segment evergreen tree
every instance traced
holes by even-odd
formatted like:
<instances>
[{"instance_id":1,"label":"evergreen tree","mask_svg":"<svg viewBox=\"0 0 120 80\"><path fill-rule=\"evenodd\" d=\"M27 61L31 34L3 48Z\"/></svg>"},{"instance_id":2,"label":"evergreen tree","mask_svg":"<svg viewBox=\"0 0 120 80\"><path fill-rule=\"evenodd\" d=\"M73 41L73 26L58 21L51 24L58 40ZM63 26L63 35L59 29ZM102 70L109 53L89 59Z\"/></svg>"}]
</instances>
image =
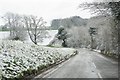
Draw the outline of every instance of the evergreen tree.
<instances>
[{"instance_id":1,"label":"evergreen tree","mask_svg":"<svg viewBox=\"0 0 120 80\"><path fill-rule=\"evenodd\" d=\"M68 36L67 31L63 28L65 27L60 27L58 30L57 39L58 37L58 39L63 41L62 44L63 47L67 47L67 45L66 41L68 37L66 36Z\"/></svg>"}]
</instances>

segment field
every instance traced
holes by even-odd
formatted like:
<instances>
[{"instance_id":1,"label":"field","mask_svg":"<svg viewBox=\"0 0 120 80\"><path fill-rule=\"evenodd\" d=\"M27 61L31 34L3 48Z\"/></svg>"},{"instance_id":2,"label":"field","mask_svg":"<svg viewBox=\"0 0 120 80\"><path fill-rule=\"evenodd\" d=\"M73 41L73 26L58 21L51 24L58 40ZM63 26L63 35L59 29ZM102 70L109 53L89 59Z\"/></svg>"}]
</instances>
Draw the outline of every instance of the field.
<instances>
[{"instance_id":1,"label":"field","mask_svg":"<svg viewBox=\"0 0 120 80\"><path fill-rule=\"evenodd\" d=\"M59 62L63 61L71 57L71 56L76 54L74 49L66 48L54 48L39 46L37 45L24 43L20 41L16 41L4 40L5 41L1 40L0 41L0 68L2 72L0 72L0 76L2 76L2 78L19 78L24 76L25 75L35 74L39 71L49 66L50 65L55 64Z\"/></svg>"},{"instance_id":2,"label":"field","mask_svg":"<svg viewBox=\"0 0 120 80\"><path fill-rule=\"evenodd\" d=\"M43 42L39 43L41 45L45 45L49 44L49 43L54 37L56 33L57 35L57 30L46 30L48 31L48 35L51 37L45 38L44 37ZM7 31L3 31L5 32L0 32L0 39L2 39L3 40L8 38L10 33ZM26 40L23 42L29 43L30 42L31 44L31 41L28 35L27 36L27 40Z\"/></svg>"},{"instance_id":3,"label":"field","mask_svg":"<svg viewBox=\"0 0 120 80\"><path fill-rule=\"evenodd\" d=\"M33 42L30 41L29 35L28 37L27 35L28 39L23 42L19 41L17 41L7 40L7 39L9 36L9 32L0 32L0 63L0 79L3 78L17 78L24 77L26 75L35 74L41 70L47 67L49 67L49 65L56 64L67 59L76 54L76 50L75 49L67 48L53 48L42 46L43 45L47 45L54 37L56 33L57 35L57 30L52 30L48 32L50 36L50 37L44 39L42 43L38 43L41 45L28 44Z\"/></svg>"},{"instance_id":4,"label":"field","mask_svg":"<svg viewBox=\"0 0 120 80\"><path fill-rule=\"evenodd\" d=\"M7 31L0 31L0 39L5 39L9 37L9 32Z\"/></svg>"}]
</instances>

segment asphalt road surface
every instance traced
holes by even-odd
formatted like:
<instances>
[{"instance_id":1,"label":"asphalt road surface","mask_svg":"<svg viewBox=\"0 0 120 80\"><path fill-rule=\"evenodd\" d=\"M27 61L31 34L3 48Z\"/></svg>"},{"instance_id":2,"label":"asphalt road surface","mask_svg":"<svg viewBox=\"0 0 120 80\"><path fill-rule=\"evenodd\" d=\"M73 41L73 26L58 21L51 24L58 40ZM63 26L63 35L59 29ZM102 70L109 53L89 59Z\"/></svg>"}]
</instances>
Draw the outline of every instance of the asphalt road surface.
<instances>
[{"instance_id":1,"label":"asphalt road surface","mask_svg":"<svg viewBox=\"0 0 120 80\"><path fill-rule=\"evenodd\" d=\"M79 53L75 56L66 61L59 65L39 75L34 78L118 78L118 62L111 59L105 57L97 52L92 51L85 49L78 49Z\"/></svg>"}]
</instances>

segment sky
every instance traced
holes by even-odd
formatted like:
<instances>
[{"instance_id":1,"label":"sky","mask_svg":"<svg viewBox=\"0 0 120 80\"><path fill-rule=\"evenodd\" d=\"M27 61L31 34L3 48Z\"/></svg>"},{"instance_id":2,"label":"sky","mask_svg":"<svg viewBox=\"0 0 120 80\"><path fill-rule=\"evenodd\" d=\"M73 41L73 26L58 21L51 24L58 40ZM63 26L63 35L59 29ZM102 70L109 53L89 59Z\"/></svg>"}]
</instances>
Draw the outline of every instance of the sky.
<instances>
[{"instance_id":1,"label":"sky","mask_svg":"<svg viewBox=\"0 0 120 80\"><path fill-rule=\"evenodd\" d=\"M90 18L92 16L88 10L85 10L87 11L78 8L79 4L83 3L84 2L91 2L94 0L0 0L0 16L3 16L6 12L10 12L17 13L23 15L21 14L30 15L34 15L39 17L43 17L44 20L47 21L48 24L46 25L50 25L51 21L54 19L65 18L73 16L79 16L83 18ZM0 24L3 24L2 20L0 18Z\"/></svg>"}]
</instances>

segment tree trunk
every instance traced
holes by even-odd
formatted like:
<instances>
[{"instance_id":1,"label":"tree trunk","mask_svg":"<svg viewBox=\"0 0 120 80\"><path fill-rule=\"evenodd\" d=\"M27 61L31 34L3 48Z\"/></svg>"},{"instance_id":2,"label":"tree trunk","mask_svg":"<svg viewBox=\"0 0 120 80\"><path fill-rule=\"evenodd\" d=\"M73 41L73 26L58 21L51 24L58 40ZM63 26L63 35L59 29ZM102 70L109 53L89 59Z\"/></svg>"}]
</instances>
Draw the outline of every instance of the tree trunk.
<instances>
[{"instance_id":1,"label":"tree trunk","mask_svg":"<svg viewBox=\"0 0 120 80\"><path fill-rule=\"evenodd\" d=\"M118 21L118 25L117 28L118 30L117 29L118 35L118 55L120 55L120 21Z\"/></svg>"},{"instance_id":2,"label":"tree trunk","mask_svg":"<svg viewBox=\"0 0 120 80\"><path fill-rule=\"evenodd\" d=\"M63 47L67 47L65 39L63 39L62 47L63 45Z\"/></svg>"},{"instance_id":3,"label":"tree trunk","mask_svg":"<svg viewBox=\"0 0 120 80\"><path fill-rule=\"evenodd\" d=\"M92 51L94 46L93 43L94 45L93 35L91 33L91 49Z\"/></svg>"}]
</instances>

